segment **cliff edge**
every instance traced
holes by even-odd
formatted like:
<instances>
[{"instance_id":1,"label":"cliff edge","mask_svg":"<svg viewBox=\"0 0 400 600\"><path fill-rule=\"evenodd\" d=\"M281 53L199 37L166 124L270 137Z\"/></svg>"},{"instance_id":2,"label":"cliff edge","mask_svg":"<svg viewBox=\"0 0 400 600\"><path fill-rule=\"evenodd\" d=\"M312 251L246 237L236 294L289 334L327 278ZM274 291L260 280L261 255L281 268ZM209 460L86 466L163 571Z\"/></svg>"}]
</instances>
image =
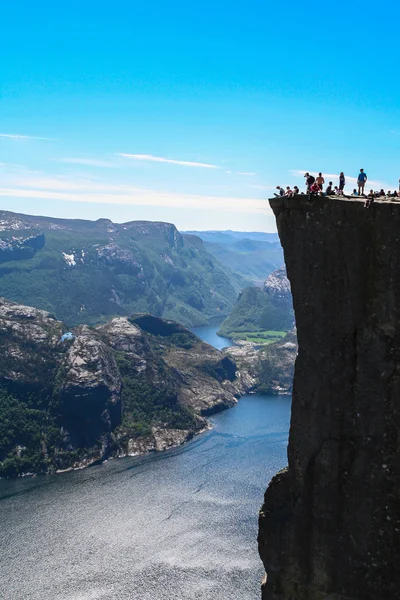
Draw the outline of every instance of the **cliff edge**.
<instances>
[{"instance_id":1,"label":"cliff edge","mask_svg":"<svg viewBox=\"0 0 400 600\"><path fill-rule=\"evenodd\" d=\"M389 202L376 204L366 210L362 202L298 196L290 199L271 199L270 204L275 214L293 296L299 346L295 369L292 412L288 451L288 468L274 477L267 490L259 521L259 551L267 572L262 591L262 600L394 600L400 597L400 362L400 206Z\"/></svg>"}]
</instances>

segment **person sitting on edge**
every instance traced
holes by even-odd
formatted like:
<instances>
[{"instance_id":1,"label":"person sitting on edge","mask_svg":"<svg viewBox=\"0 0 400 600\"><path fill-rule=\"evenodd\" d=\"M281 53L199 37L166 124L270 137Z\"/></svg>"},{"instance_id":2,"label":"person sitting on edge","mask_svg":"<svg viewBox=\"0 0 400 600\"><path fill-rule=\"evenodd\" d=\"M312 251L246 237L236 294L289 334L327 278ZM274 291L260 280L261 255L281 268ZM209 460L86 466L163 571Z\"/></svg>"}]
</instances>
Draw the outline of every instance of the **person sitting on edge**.
<instances>
[{"instance_id":1,"label":"person sitting on edge","mask_svg":"<svg viewBox=\"0 0 400 600\"><path fill-rule=\"evenodd\" d=\"M333 182L330 181L326 189L325 194L327 196L334 195L334 191L332 185L333 187Z\"/></svg>"},{"instance_id":2,"label":"person sitting on edge","mask_svg":"<svg viewBox=\"0 0 400 600\"><path fill-rule=\"evenodd\" d=\"M306 172L304 176L305 178L306 176L306 181L307 191L309 192L311 188L315 181L315 177L307 172Z\"/></svg>"},{"instance_id":3,"label":"person sitting on edge","mask_svg":"<svg viewBox=\"0 0 400 600\"><path fill-rule=\"evenodd\" d=\"M285 192L283 188L280 186L276 186L276 189L279 190L279 193L275 193L273 194L277 197L281 197L284 196Z\"/></svg>"},{"instance_id":4,"label":"person sitting on edge","mask_svg":"<svg viewBox=\"0 0 400 600\"><path fill-rule=\"evenodd\" d=\"M384 190L382 188L379 192L379 196L383 196L382 197L386 196L386 194Z\"/></svg>"},{"instance_id":5,"label":"person sitting on edge","mask_svg":"<svg viewBox=\"0 0 400 600\"><path fill-rule=\"evenodd\" d=\"M291 197L293 196L293 192L290 187L291 186L287 186L286 189L286 191L284 195L287 197Z\"/></svg>"},{"instance_id":6,"label":"person sitting on edge","mask_svg":"<svg viewBox=\"0 0 400 600\"><path fill-rule=\"evenodd\" d=\"M299 195L300 192L298 186L294 186L293 191L294 195Z\"/></svg>"},{"instance_id":7,"label":"person sitting on edge","mask_svg":"<svg viewBox=\"0 0 400 600\"><path fill-rule=\"evenodd\" d=\"M375 195L373 190L371 188L370 193L369 193L365 202L365 208L370 208L375 199Z\"/></svg>"},{"instance_id":8,"label":"person sitting on edge","mask_svg":"<svg viewBox=\"0 0 400 600\"><path fill-rule=\"evenodd\" d=\"M358 193L356 189L353 189L352 195L354 196L358 196Z\"/></svg>"},{"instance_id":9,"label":"person sitting on edge","mask_svg":"<svg viewBox=\"0 0 400 600\"><path fill-rule=\"evenodd\" d=\"M318 195L320 192L321 191L318 184L315 182L310 186L309 191L310 195Z\"/></svg>"},{"instance_id":10,"label":"person sitting on edge","mask_svg":"<svg viewBox=\"0 0 400 600\"><path fill-rule=\"evenodd\" d=\"M341 172L339 176L339 190L341 190L343 192L346 182L345 177L343 172Z\"/></svg>"},{"instance_id":11,"label":"person sitting on edge","mask_svg":"<svg viewBox=\"0 0 400 600\"><path fill-rule=\"evenodd\" d=\"M319 188L322 192L323 188L323 184L325 183L324 176L323 178L322 173L319 173L317 179L316 177L316 182L319 187Z\"/></svg>"},{"instance_id":12,"label":"person sitting on edge","mask_svg":"<svg viewBox=\"0 0 400 600\"><path fill-rule=\"evenodd\" d=\"M342 195L342 190L337 186L335 186L334 189L334 195Z\"/></svg>"},{"instance_id":13,"label":"person sitting on edge","mask_svg":"<svg viewBox=\"0 0 400 600\"><path fill-rule=\"evenodd\" d=\"M358 194L360 195L364 195L364 190L365 184L367 180L367 176L363 169L360 169L360 173L359 173L357 181L358 187Z\"/></svg>"}]
</instances>

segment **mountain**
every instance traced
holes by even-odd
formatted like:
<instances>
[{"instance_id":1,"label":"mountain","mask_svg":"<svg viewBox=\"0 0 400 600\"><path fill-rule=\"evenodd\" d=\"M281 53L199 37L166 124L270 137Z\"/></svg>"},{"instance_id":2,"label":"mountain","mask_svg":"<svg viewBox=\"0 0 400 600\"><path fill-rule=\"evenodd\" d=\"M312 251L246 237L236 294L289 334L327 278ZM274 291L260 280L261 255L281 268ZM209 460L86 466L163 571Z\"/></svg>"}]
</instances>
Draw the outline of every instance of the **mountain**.
<instances>
[{"instance_id":1,"label":"mountain","mask_svg":"<svg viewBox=\"0 0 400 600\"><path fill-rule=\"evenodd\" d=\"M248 240L272 243L280 243L278 233L254 232L244 232L229 230L209 230L207 231L186 231L182 233L195 235L208 242L220 244L230 244L238 240Z\"/></svg>"},{"instance_id":2,"label":"mountain","mask_svg":"<svg viewBox=\"0 0 400 600\"><path fill-rule=\"evenodd\" d=\"M201 238L191 235L181 235L173 225L167 223L138 221L116 224L106 219L96 221L70 220L30 216L0 211L0 295L20 303L46 310L72 325L103 322L113 316L125 316L135 312L146 312L191 326L206 324L212 318L226 316L230 311L241 288L239 279L206 250Z\"/></svg>"},{"instance_id":3,"label":"mountain","mask_svg":"<svg viewBox=\"0 0 400 600\"><path fill-rule=\"evenodd\" d=\"M277 234L271 234L240 232L201 231L196 233L204 242L206 250L231 270L242 277L245 283L243 287L247 285L261 285L267 275L283 265L283 252Z\"/></svg>"},{"instance_id":4,"label":"mountain","mask_svg":"<svg viewBox=\"0 0 400 600\"><path fill-rule=\"evenodd\" d=\"M235 362L240 372L246 380L246 385L252 392L270 394L291 394L293 387L294 366L298 348L296 332L295 328L281 339L268 345L259 346L251 342L243 341L238 341L225 351Z\"/></svg>"},{"instance_id":5,"label":"mountain","mask_svg":"<svg viewBox=\"0 0 400 600\"><path fill-rule=\"evenodd\" d=\"M209 425L204 416L234 405L237 397L247 389L232 358L206 344L181 325L149 315L135 315L131 317L117 317L95 329L83 324L68 332L63 323L44 311L14 303L0 298L0 465L0 476L13 476L24 473L50 472L89 465L106 458L138 454L153 450L161 450L185 441Z\"/></svg>"},{"instance_id":6,"label":"mountain","mask_svg":"<svg viewBox=\"0 0 400 600\"><path fill-rule=\"evenodd\" d=\"M265 341L279 337L293 328L294 321L291 292L285 268L281 268L270 274L264 284L263 289L256 287L249 287L242 291L230 315L222 324L219 333L223 336L235 339L245 339Z\"/></svg>"}]
</instances>

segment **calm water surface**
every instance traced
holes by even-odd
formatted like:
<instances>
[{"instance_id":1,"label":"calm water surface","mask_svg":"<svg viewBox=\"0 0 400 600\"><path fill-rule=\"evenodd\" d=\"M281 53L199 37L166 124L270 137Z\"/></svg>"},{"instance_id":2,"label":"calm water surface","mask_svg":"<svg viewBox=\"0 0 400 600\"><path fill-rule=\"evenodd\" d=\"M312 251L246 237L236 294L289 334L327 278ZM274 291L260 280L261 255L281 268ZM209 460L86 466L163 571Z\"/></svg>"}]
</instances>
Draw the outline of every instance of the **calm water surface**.
<instances>
[{"instance_id":1,"label":"calm water surface","mask_svg":"<svg viewBox=\"0 0 400 600\"><path fill-rule=\"evenodd\" d=\"M216 331L219 331L221 322L219 324L211 326L206 326L194 328L191 331L203 340L209 344L220 350L224 348L232 345L232 340L228 338L218 336Z\"/></svg>"},{"instance_id":2,"label":"calm water surface","mask_svg":"<svg viewBox=\"0 0 400 600\"><path fill-rule=\"evenodd\" d=\"M214 417L214 429L200 436L185 446L162 453L139 458L127 458L77 472L0 483L0 599L7 600L260 600L259 585L263 571L256 551L257 515L266 486L272 475L286 464L286 450L290 411L290 397L245 396L237 406Z\"/></svg>"}]
</instances>

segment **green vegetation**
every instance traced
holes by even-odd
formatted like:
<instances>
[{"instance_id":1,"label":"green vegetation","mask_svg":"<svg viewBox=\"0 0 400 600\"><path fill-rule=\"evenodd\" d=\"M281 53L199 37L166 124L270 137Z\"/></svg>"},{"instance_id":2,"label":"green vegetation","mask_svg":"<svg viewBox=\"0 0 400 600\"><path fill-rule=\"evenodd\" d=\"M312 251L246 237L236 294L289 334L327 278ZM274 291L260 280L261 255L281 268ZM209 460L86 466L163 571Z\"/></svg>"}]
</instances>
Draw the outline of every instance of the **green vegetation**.
<instances>
[{"instance_id":1,"label":"green vegetation","mask_svg":"<svg viewBox=\"0 0 400 600\"><path fill-rule=\"evenodd\" d=\"M293 313L291 297L272 296L262 289L255 287L247 288L240 294L239 298L230 315L222 324L219 332L222 336L231 337L235 339L249 339L253 333L260 334L268 340L272 337L279 337L273 333L269 334L265 332L288 332L293 326ZM260 341L259 336L257 339L252 341Z\"/></svg>"},{"instance_id":2,"label":"green vegetation","mask_svg":"<svg viewBox=\"0 0 400 600\"><path fill-rule=\"evenodd\" d=\"M270 234L239 232L202 231L193 233L199 236L204 242L206 250L227 267L242 278L243 287L261 283L265 280L266 276L281 266L284 262L282 249L276 234Z\"/></svg>"},{"instance_id":3,"label":"green vegetation","mask_svg":"<svg viewBox=\"0 0 400 600\"><path fill-rule=\"evenodd\" d=\"M131 360L122 353L116 353L116 359L122 380L122 394L121 399L123 407L123 417L120 432L129 437L137 437L150 435L154 426L178 429L192 429L196 423L196 417L192 409L180 405L177 400L177 396L171 385L168 385L168 374L165 363L161 359L157 359L157 377L162 379L150 379L147 374L138 373Z\"/></svg>"},{"instance_id":4,"label":"green vegetation","mask_svg":"<svg viewBox=\"0 0 400 600\"><path fill-rule=\"evenodd\" d=\"M102 220L96 222L35 218L1 212L2 222L10 220L10 229L0 232L0 239L8 242L16 235L12 218L23 220L25 229L18 229L18 237L44 234L44 245L37 248L31 256L22 255L21 260L10 260L12 252L0 258L0 296L28 305L47 310L71 326L83 323L93 324L104 322L114 316L136 313L149 313L179 322L187 326L204 325L212 318L228 315L241 288L240 279L206 251L200 239L192 236L181 236L174 226L165 223L135 222L119 225Z\"/></svg>"},{"instance_id":5,"label":"green vegetation","mask_svg":"<svg viewBox=\"0 0 400 600\"><path fill-rule=\"evenodd\" d=\"M235 333L231 334L232 339L241 340L245 340L250 341L255 343L264 344L264 345L273 343L281 339L286 336L287 332L285 331L281 331L265 330L267 331L251 332L245 332Z\"/></svg>"}]
</instances>

